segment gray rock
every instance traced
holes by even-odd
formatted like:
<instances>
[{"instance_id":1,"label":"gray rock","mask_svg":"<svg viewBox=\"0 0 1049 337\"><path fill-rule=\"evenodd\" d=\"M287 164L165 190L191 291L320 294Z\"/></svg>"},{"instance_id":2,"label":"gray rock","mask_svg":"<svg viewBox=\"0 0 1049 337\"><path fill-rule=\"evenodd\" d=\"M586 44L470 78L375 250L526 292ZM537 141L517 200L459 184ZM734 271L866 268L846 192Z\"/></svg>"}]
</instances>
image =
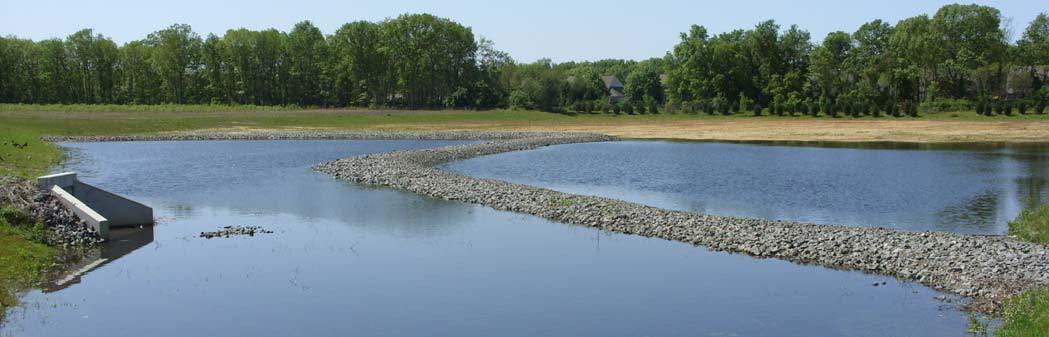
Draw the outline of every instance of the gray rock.
<instances>
[{"instance_id":1,"label":"gray rock","mask_svg":"<svg viewBox=\"0 0 1049 337\"><path fill-rule=\"evenodd\" d=\"M199 236L207 239L216 238L228 238L231 236L236 236L240 235L253 237L257 234L272 234L273 232L258 226L226 226L219 230L213 231L201 232Z\"/></svg>"}]
</instances>

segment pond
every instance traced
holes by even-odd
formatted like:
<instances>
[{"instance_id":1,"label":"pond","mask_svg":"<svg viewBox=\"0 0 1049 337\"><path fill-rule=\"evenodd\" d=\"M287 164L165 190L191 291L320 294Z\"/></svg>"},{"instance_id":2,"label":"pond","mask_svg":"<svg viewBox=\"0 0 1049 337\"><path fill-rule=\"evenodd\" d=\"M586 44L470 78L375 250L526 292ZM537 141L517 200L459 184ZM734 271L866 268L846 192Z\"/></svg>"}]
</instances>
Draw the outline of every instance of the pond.
<instances>
[{"instance_id":1,"label":"pond","mask_svg":"<svg viewBox=\"0 0 1049 337\"><path fill-rule=\"evenodd\" d=\"M871 336L964 336L969 316L958 309L958 299L915 284L884 277L717 252L677 242L607 233L469 204L437 200L395 190L365 187L334 180L309 168L316 163L354 155L462 143L441 141L203 141L183 142L68 143L74 158L64 170L77 170L86 182L138 199L155 208L160 223L153 228L118 232L80 276L23 295L21 306L10 310L0 336L360 335L407 336L697 336ZM198 234L231 225L260 226L275 233L243 237L204 239ZM552 171L578 165L563 160ZM539 151L559 152L560 146Z\"/></svg>"},{"instance_id":2,"label":"pond","mask_svg":"<svg viewBox=\"0 0 1049 337\"><path fill-rule=\"evenodd\" d=\"M616 142L573 144L480 157L446 165L447 169L480 178L491 178L544 187L571 193L604 196L666 208L718 215L762 218L828 224L887 227L900 229L946 231L973 234L1004 234L1007 230L1007 222L1015 218L1025 206L1049 200L1049 147L949 149L932 150L875 148L869 149L688 142L623 141Z\"/></svg>"}]
</instances>

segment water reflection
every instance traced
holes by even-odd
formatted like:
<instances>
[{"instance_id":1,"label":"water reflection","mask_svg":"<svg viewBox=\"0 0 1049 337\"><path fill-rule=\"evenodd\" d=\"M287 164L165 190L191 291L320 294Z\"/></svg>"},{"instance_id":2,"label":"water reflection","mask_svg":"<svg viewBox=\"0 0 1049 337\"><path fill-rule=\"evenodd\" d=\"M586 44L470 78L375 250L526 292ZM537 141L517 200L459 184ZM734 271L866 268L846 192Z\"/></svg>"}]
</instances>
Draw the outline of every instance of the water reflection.
<instances>
[{"instance_id":1,"label":"water reflection","mask_svg":"<svg viewBox=\"0 0 1049 337\"><path fill-rule=\"evenodd\" d=\"M194 213L193 206L188 204L172 204L162 204L163 206L172 217L185 218L192 217ZM169 218L161 217L157 217L157 222L160 223L164 222ZM156 208L156 203L148 203L152 205Z\"/></svg>"},{"instance_id":2,"label":"water reflection","mask_svg":"<svg viewBox=\"0 0 1049 337\"><path fill-rule=\"evenodd\" d=\"M981 234L1003 234L1008 224L1026 205L1047 201L1045 181L1049 175L1049 147L1042 145L1015 147L957 147L930 149L895 149L892 144L882 144L871 149L828 147L644 141L560 145L533 150L493 155L445 165L449 169L482 178L502 179L575 193L607 196L667 208L721 215L767 218L818 223L889 227L912 230L934 230Z\"/></svg>"},{"instance_id":3,"label":"water reflection","mask_svg":"<svg viewBox=\"0 0 1049 337\"><path fill-rule=\"evenodd\" d=\"M110 240L86 253L83 260L73 267L69 268L70 272L52 283L45 284L42 290L46 293L57 292L79 283L82 276L111 262L129 254L153 242L154 238L154 229L152 225L135 228L126 227L114 228L110 231Z\"/></svg>"},{"instance_id":4,"label":"water reflection","mask_svg":"<svg viewBox=\"0 0 1049 337\"><path fill-rule=\"evenodd\" d=\"M877 276L706 251L686 244L631 236L603 234L590 228L574 227L461 203L459 210L475 214L457 235L417 238L396 237L321 219L307 219L287 214L247 215L224 208L196 207L192 217L181 218L165 213L168 207L158 208L160 215L174 220L156 226L155 242L85 274L79 284L51 293L33 292L22 298L26 305L9 313L12 322L0 328L0 335L27 336L333 335L436 336L635 336L750 335L801 336L956 336L964 333L967 318L953 303L936 300L938 293L922 286ZM272 234L211 240L195 237L199 232L232 224L257 225L276 231ZM125 319L129 313L145 313L132 320ZM406 201L418 197L404 194Z\"/></svg>"},{"instance_id":5,"label":"water reflection","mask_svg":"<svg viewBox=\"0 0 1049 337\"><path fill-rule=\"evenodd\" d=\"M936 218L938 222L940 230L948 231L958 229L960 225L971 224L982 224L995 222L1000 206L998 192L990 190L957 204L952 204L947 206L937 214Z\"/></svg>"},{"instance_id":6,"label":"water reflection","mask_svg":"<svg viewBox=\"0 0 1049 337\"><path fill-rule=\"evenodd\" d=\"M1017 178L1018 192L1025 208L1033 207L1044 201L1049 200L1049 151L1039 153L1030 153L1022 154L1022 162L1026 164L1026 169L1030 174L1023 177Z\"/></svg>"},{"instance_id":7,"label":"water reflection","mask_svg":"<svg viewBox=\"0 0 1049 337\"><path fill-rule=\"evenodd\" d=\"M824 336L963 336L968 317L955 304L934 299L941 294L929 288L884 277L716 252L677 242L607 233L469 204L441 201L399 191L362 187L336 181L308 169L316 162L362 153L444 145L436 142L221 142L76 144L90 159L87 181L132 196L154 207L162 221L152 229L151 241L130 239L106 261L66 288L31 292L21 298L25 305L7 312L9 320L0 330L3 336L173 336L196 335L249 336L291 335L440 336L723 336L727 335ZM199 233L230 225L262 226L274 234L214 239L199 238Z\"/></svg>"},{"instance_id":8,"label":"water reflection","mask_svg":"<svg viewBox=\"0 0 1049 337\"><path fill-rule=\"evenodd\" d=\"M91 152L91 156L79 154L69 166L85 173L80 174L81 179L134 199L149 200L174 208L174 216L191 215L193 204L228 208L246 215L263 213L274 214L287 213L310 219L317 218L343 222L364 228L391 220L393 224L408 224L417 220L444 219L439 227L434 220L428 225L370 227L392 235L409 236L430 236L447 234L456 230L455 225L469 218L470 214L456 211L455 205L428 199L417 200L406 207L386 207L403 199L393 191L360 186L335 180L324 174L314 172L309 168L315 164L360 154L470 143L477 141L415 141L393 140L358 141L319 140L315 141L269 141L261 142L239 141L97 143L71 143L62 145L80 152ZM370 196L347 202L346 196L366 194Z\"/></svg>"}]
</instances>

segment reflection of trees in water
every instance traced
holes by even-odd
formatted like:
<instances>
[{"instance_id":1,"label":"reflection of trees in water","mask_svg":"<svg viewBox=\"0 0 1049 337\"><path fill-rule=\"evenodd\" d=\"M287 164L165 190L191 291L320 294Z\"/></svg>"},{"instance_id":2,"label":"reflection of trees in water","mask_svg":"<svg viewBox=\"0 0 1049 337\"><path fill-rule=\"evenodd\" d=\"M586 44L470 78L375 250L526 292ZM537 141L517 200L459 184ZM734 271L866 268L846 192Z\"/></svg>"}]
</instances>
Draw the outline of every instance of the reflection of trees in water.
<instances>
[{"instance_id":1,"label":"reflection of trees in water","mask_svg":"<svg viewBox=\"0 0 1049 337\"><path fill-rule=\"evenodd\" d=\"M979 229L986 229L995 225L998 208L999 194L993 190L987 190L980 194L969 198L957 204L949 205L936 213L938 227L949 230L968 229L974 230Z\"/></svg>"},{"instance_id":2,"label":"reflection of trees in water","mask_svg":"<svg viewBox=\"0 0 1049 337\"><path fill-rule=\"evenodd\" d=\"M355 227L375 232L404 237L428 238L442 236L456 232L465 224L475 221L474 205L435 199L396 190L384 190L373 188L361 188L357 194L359 196L354 203L344 203L339 207L322 214L326 217L338 220Z\"/></svg>"},{"instance_id":3,"label":"reflection of trees in water","mask_svg":"<svg viewBox=\"0 0 1049 337\"><path fill-rule=\"evenodd\" d=\"M1027 208L1049 201L1049 150L1035 150L993 154L1016 165L1002 166L986 166L996 170L1002 180L1000 190L990 189L957 204L949 205L936 214L939 227L976 230L981 229L991 229L1011 220L1023 208ZM1014 167L1018 170L1008 170L1004 167ZM1016 189L1012 189L1013 182Z\"/></svg>"},{"instance_id":4,"label":"reflection of trees in water","mask_svg":"<svg viewBox=\"0 0 1049 337\"><path fill-rule=\"evenodd\" d=\"M196 213L192 205L185 203L176 203L174 204L169 204L162 206L173 216L177 218L186 218L191 217Z\"/></svg>"},{"instance_id":5,"label":"reflection of trees in water","mask_svg":"<svg viewBox=\"0 0 1049 337\"><path fill-rule=\"evenodd\" d=\"M1046 187L1049 185L1049 152L1040 152L1036 153L1025 154L1022 161L1027 167L1027 175L1016 180L1018 187L1018 192L1022 203L1025 208L1033 207L1042 203L1048 202L1049 192Z\"/></svg>"},{"instance_id":6,"label":"reflection of trees in water","mask_svg":"<svg viewBox=\"0 0 1049 337\"><path fill-rule=\"evenodd\" d=\"M1049 192L1047 192L1047 183L1048 179L1044 176L1031 176L1017 179L1018 190L1020 194L1021 202L1025 208L1031 208L1043 203L1049 202L1046 197Z\"/></svg>"},{"instance_id":7,"label":"reflection of trees in water","mask_svg":"<svg viewBox=\"0 0 1049 337\"><path fill-rule=\"evenodd\" d=\"M66 159L60 163L51 168L51 172L56 173L68 171L77 171L78 175L81 179L97 175L97 167L95 159L83 149L78 147L72 146L66 144L61 146L65 152Z\"/></svg>"}]
</instances>

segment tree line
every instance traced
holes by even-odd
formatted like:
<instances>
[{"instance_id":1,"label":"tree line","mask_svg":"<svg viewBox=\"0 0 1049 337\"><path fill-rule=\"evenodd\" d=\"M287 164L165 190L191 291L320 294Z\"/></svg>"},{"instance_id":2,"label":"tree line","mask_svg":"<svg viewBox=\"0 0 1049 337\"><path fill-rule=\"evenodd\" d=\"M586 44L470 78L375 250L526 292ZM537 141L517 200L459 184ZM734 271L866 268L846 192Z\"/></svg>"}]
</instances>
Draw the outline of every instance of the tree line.
<instances>
[{"instance_id":1,"label":"tree line","mask_svg":"<svg viewBox=\"0 0 1049 337\"><path fill-rule=\"evenodd\" d=\"M879 19L866 23L852 33L840 31L830 33L818 44L811 42L809 33L795 25L783 30L773 21L765 21L748 30L738 30L711 36L703 26L693 26L666 58L668 79L666 87L670 103L683 110L724 111L746 110L777 113L874 114L916 114L920 105L930 110L976 110L981 113L1010 113L1014 106L1024 113L1029 106L1042 112L1049 95L1049 87L1044 86L1049 71L1049 20L1044 12L1033 20L1016 44L1010 42L1010 32L1003 28L1001 13L993 7L955 4L942 7L932 17L921 15L902 20L894 25Z\"/></svg>"},{"instance_id":2,"label":"tree line","mask_svg":"<svg viewBox=\"0 0 1049 337\"><path fill-rule=\"evenodd\" d=\"M704 26L694 25L665 57L639 61L610 60L553 64L546 60L514 66L520 73L511 86L509 105L535 109L637 113L665 111L691 113L732 114L747 110L756 114L853 116L916 115L921 111L951 111L974 110L981 114L1044 113L1049 97L1049 18L1045 12L1036 16L1014 43L999 11L989 6L953 4L942 7L933 16L921 15L902 20L894 25L879 19L864 24L852 33L840 31L830 33L819 43L814 43L809 32L795 25L784 28L771 20L758 23L754 28L711 35ZM625 83L625 101L610 104L600 75L615 75Z\"/></svg>"},{"instance_id":3,"label":"tree line","mask_svg":"<svg viewBox=\"0 0 1049 337\"><path fill-rule=\"evenodd\" d=\"M118 45L108 38L87 29L74 33L64 40L52 39L37 42L13 37L0 38L0 103L212 104L296 105L303 106L394 106L412 108L466 107L489 108L503 106L509 93L498 76L511 61L508 55L493 49L489 40L476 40L470 29L452 21L425 14L402 16L380 22L361 21L346 24L327 37L309 21L298 22L289 33L271 29L259 31L244 29L228 30L222 37L212 34L202 38L187 25L177 24L150 34L144 39Z\"/></svg>"},{"instance_id":4,"label":"tree line","mask_svg":"<svg viewBox=\"0 0 1049 337\"><path fill-rule=\"evenodd\" d=\"M807 31L795 25L783 29L774 21L761 22L752 28L712 35L699 24L692 27L665 57L641 61L619 60L554 63L547 59L521 64L487 40L475 37L471 29L447 19L425 14L408 14L378 22L360 21L346 24L327 36L307 20L295 25L291 31L238 29L202 38L187 25L177 24L121 46L87 28L65 38L34 41L9 36L0 38L0 103L217 104L290 105L316 107L485 108L518 108L559 111L735 113L741 111L777 114L843 115L917 114L918 110L976 110L982 114L1011 114L1014 108L1020 112L1043 111L1049 98L1049 19L1044 12L1036 17L1015 41L994 7L956 4L942 7L932 16L920 15L891 24L878 19L864 24L853 32L832 32L816 44ZM614 76L625 85L623 102L612 104L602 76Z\"/></svg>"}]
</instances>

